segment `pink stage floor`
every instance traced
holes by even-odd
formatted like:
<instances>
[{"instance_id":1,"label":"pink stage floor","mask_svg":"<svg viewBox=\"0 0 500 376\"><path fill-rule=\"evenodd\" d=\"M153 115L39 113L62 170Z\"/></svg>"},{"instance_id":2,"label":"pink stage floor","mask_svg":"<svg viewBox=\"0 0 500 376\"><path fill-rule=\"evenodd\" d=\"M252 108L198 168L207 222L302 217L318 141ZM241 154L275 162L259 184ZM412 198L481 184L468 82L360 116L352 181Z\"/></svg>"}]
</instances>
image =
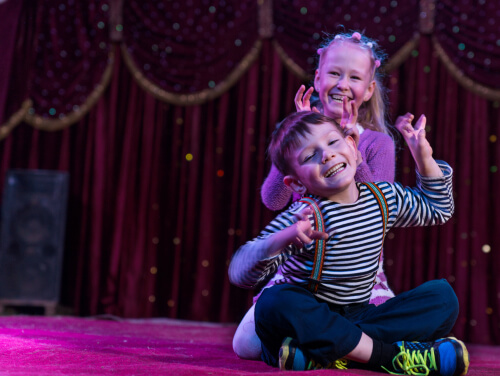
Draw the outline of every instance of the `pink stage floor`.
<instances>
[{"instance_id":1,"label":"pink stage floor","mask_svg":"<svg viewBox=\"0 0 500 376\"><path fill-rule=\"evenodd\" d=\"M163 319L129 320L114 320L95 318L20 316L0 316L0 375L177 375L246 375L285 374L259 361L247 361L239 359L232 351L231 342L236 325L211 324ZM468 345L471 358L469 374L474 376L493 375L500 375L500 347L492 347L476 345ZM305 375L382 375L379 373L356 370L320 370L322 371L294 372L296 376Z\"/></svg>"}]
</instances>

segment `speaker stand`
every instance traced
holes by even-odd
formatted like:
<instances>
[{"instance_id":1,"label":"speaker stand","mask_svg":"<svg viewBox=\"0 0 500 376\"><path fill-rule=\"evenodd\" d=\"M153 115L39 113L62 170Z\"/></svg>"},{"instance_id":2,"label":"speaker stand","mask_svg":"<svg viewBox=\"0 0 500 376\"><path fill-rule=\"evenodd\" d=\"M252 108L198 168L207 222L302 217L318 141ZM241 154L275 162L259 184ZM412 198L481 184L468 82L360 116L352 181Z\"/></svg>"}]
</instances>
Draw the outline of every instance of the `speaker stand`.
<instances>
[{"instance_id":1,"label":"speaker stand","mask_svg":"<svg viewBox=\"0 0 500 376\"><path fill-rule=\"evenodd\" d=\"M6 307L40 307L44 309L45 316L55 316L56 313L57 303L52 301L34 300L18 300L0 299L0 315L4 315L6 311L5 310Z\"/></svg>"}]
</instances>

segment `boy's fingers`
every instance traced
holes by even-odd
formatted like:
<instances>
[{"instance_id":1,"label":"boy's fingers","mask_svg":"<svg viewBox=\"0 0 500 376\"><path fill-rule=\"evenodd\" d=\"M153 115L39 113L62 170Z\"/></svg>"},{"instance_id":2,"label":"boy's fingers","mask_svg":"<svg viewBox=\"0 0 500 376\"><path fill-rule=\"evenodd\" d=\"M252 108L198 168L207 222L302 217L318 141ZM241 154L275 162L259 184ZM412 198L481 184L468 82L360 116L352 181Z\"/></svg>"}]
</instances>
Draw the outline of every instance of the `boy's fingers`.
<instances>
[{"instance_id":1,"label":"boy's fingers","mask_svg":"<svg viewBox=\"0 0 500 376\"><path fill-rule=\"evenodd\" d=\"M310 238L315 239L321 239L325 240L328 239L329 235L327 233L318 231L312 231Z\"/></svg>"},{"instance_id":2,"label":"boy's fingers","mask_svg":"<svg viewBox=\"0 0 500 376\"><path fill-rule=\"evenodd\" d=\"M300 232L298 236L298 237L302 243L303 244L311 244L313 240L304 233L302 232Z\"/></svg>"},{"instance_id":3,"label":"boy's fingers","mask_svg":"<svg viewBox=\"0 0 500 376\"><path fill-rule=\"evenodd\" d=\"M417 122L415 126L415 130L420 131L420 130L425 129L426 122L426 118L425 115L421 115Z\"/></svg>"}]
</instances>

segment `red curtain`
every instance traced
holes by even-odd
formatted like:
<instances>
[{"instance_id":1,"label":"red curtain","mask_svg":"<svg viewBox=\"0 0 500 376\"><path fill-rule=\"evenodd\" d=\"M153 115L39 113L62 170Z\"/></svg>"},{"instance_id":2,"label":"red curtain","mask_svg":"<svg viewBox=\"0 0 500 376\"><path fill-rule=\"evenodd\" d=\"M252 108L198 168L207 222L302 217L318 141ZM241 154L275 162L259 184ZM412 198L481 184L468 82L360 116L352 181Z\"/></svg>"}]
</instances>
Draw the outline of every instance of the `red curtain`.
<instances>
[{"instance_id":1,"label":"red curtain","mask_svg":"<svg viewBox=\"0 0 500 376\"><path fill-rule=\"evenodd\" d=\"M324 24L334 31L341 22L347 28L364 28L359 19L348 21L345 15L355 13L341 5L324 16L343 15L341 21L323 20L324 2L279 2L237 2L126 2L120 19L109 15L118 2L91 2L85 9L71 1L37 3L25 1L17 11L16 48L10 47L12 64L2 66L0 77L9 77L0 88L7 94L3 103L0 186L8 168L53 169L71 173L63 273L62 302L80 315L110 314L126 317L164 317L227 322L239 320L250 305L252 293L229 285L226 266L237 247L257 234L274 215L261 204L259 188L269 167L264 150L275 123L294 109L292 100L299 85L312 73L314 51ZM485 25L489 63L480 52L466 56L469 51L480 51L486 40L478 41L477 50L471 41L448 50L449 38L468 37L468 29L460 23L466 1L448 7L446 1L436 1L435 33L419 33L419 2L363 1L356 3L373 36L379 39L389 54L393 69L387 76L392 119L406 112L427 114L428 133L436 158L448 161L455 170L456 213L450 223L437 228L397 230L386 237L386 268L390 284L397 293L434 278L446 278L456 290L462 308L454 333L469 342L499 344L500 279L495 272L498 266L500 200L493 193L500 177L497 171L500 150L497 140L500 124L498 85L494 75L499 70L499 32ZM208 30L222 22L228 28L202 40L208 45L200 54L187 52L189 46L200 50L197 33L175 33L165 24L160 25L162 12L181 28L202 26ZM410 185L414 176L412 158L400 142L398 156L398 179ZM451 68L480 56L484 60L474 63L474 73L462 80ZM25 99L33 100L22 121L12 120ZM486 5L481 5L477 14L487 20L500 18ZM180 49L174 60L177 74L161 62ZM456 24L439 15L441 8L458 15ZM273 35L263 31L267 14L274 23ZM189 82L189 69L200 67L194 78ZM152 7L164 3L164 8L153 12ZM104 31L113 28L113 41ZM444 40L438 34L449 29ZM71 55L75 63L64 62ZM449 65L441 51L452 61Z\"/></svg>"}]
</instances>

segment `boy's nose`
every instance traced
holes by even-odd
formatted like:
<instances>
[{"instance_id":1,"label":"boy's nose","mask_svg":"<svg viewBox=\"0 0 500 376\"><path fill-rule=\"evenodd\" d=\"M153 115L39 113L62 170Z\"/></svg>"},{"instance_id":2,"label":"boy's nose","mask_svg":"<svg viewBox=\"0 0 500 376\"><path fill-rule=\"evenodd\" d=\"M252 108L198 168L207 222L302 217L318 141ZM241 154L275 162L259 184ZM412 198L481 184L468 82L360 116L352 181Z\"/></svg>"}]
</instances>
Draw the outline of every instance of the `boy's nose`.
<instances>
[{"instance_id":1,"label":"boy's nose","mask_svg":"<svg viewBox=\"0 0 500 376\"><path fill-rule=\"evenodd\" d=\"M324 164L329 160L334 157L334 152L330 151L324 151L323 153L322 164Z\"/></svg>"}]
</instances>

